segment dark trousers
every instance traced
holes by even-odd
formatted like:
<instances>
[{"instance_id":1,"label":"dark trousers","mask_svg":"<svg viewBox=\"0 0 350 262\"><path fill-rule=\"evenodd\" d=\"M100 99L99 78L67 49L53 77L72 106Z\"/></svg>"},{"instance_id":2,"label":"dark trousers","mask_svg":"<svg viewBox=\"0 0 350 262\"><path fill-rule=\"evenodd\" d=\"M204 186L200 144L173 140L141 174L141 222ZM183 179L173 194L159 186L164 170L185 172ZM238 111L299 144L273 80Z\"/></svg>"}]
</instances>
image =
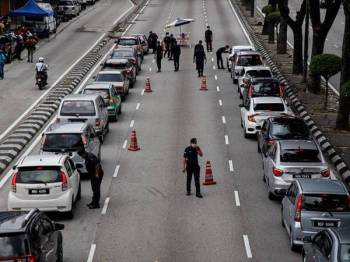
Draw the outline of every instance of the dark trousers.
<instances>
[{"instance_id":1,"label":"dark trousers","mask_svg":"<svg viewBox=\"0 0 350 262\"><path fill-rule=\"evenodd\" d=\"M4 62L0 62L0 79L3 79L4 77L4 65L5 63Z\"/></svg>"},{"instance_id":2,"label":"dark trousers","mask_svg":"<svg viewBox=\"0 0 350 262\"><path fill-rule=\"evenodd\" d=\"M205 61L196 61L196 68L198 72L198 76L201 77L199 76L203 76L204 62Z\"/></svg>"},{"instance_id":3,"label":"dark trousers","mask_svg":"<svg viewBox=\"0 0 350 262\"><path fill-rule=\"evenodd\" d=\"M224 68L223 63L222 55L217 54L217 63L218 69L223 68Z\"/></svg>"},{"instance_id":4,"label":"dark trousers","mask_svg":"<svg viewBox=\"0 0 350 262\"><path fill-rule=\"evenodd\" d=\"M91 179L91 187L93 192L92 203L94 205L99 205L100 199L100 188L102 180L103 177L97 177L93 176Z\"/></svg>"},{"instance_id":5,"label":"dark trousers","mask_svg":"<svg viewBox=\"0 0 350 262\"><path fill-rule=\"evenodd\" d=\"M187 168L187 193L189 193L191 192L191 188L192 174L194 177L195 185L196 189L196 193L197 195L201 193L200 190L200 167L196 168Z\"/></svg>"},{"instance_id":6,"label":"dark trousers","mask_svg":"<svg viewBox=\"0 0 350 262\"><path fill-rule=\"evenodd\" d=\"M174 56L174 65L175 71L178 71L179 69L179 57Z\"/></svg>"},{"instance_id":7,"label":"dark trousers","mask_svg":"<svg viewBox=\"0 0 350 262\"><path fill-rule=\"evenodd\" d=\"M33 61L33 56L35 48L27 48L28 56L28 60L27 61L32 63Z\"/></svg>"},{"instance_id":8,"label":"dark trousers","mask_svg":"<svg viewBox=\"0 0 350 262\"><path fill-rule=\"evenodd\" d=\"M169 47L167 47L165 48L164 57L166 57L166 54L168 58L170 58L171 52Z\"/></svg>"},{"instance_id":9,"label":"dark trousers","mask_svg":"<svg viewBox=\"0 0 350 262\"><path fill-rule=\"evenodd\" d=\"M156 59L158 71L161 71L161 62L162 58L158 58Z\"/></svg>"},{"instance_id":10,"label":"dark trousers","mask_svg":"<svg viewBox=\"0 0 350 262\"><path fill-rule=\"evenodd\" d=\"M207 51L210 52L212 51L212 41L206 41Z\"/></svg>"}]
</instances>

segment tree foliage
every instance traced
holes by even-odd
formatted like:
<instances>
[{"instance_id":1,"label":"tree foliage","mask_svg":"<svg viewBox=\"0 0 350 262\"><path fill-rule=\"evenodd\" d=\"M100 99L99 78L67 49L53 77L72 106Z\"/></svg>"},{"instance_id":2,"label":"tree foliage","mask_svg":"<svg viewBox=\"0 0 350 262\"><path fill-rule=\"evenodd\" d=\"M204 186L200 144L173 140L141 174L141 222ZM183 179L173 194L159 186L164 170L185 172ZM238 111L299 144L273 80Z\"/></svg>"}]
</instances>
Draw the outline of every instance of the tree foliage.
<instances>
[{"instance_id":1,"label":"tree foliage","mask_svg":"<svg viewBox=\"0 0 350 262\"><path fill-rule=\"evenodd\" d=\"M347 98L350 99L350 81L348 81L344 83L341 87L341 94L342 96Z\"/></svg>"},{"instance_id":2,"label":"tree foliage","mask_svg":"<svg viewBox=\"0 0 350 262\"><path fill-rule=\"evenodd\" d=\"M315 55L311 60L310 67L310 71L312 75L318 74L322 76L328 81L330 77L331 77L341 71L341 68L342 62L341 58L336 55L332 54L321 54L319 55Z\"/></svg>"}]
</instances>

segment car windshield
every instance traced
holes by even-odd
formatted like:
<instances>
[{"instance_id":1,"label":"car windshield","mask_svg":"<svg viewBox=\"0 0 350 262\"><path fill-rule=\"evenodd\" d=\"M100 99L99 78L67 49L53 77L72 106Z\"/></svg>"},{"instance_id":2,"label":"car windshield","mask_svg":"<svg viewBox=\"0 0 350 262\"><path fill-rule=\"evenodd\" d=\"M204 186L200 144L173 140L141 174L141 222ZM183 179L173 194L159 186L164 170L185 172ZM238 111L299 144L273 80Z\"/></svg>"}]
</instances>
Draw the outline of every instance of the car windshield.
<instances>
[{"instance_id":1,"label":"car windshield","mask_svg":"<svg viewBox=\"0 0 350 262\"><path fill-rule=\"evenodd\" d=\"M272 77L270 70L249 70L246 74L252 77Z\"/></svg>"},{"instance_id":2,"label":"car windshield","mask_svg":"<svg viewBox=\"0 0 350 262\"><path fill-rule=\"evenodd\" d=\"M253 84L253 90L252 97L263 96L280 96L280 92L279 88L278 83L274 82L259 82Z\"/></svg>"},{"instance_id":3,"label":"car windshield","mask_svg":"<svg viewBox=\"0 0 350 262\"><path fill-rule=\"evenodd\" d=\"M271 135L276 138L279 139L308 139L309 137L309 132L306 125L305 124L302 120L296 119L282 119L274 122L273 122L271 130Z\"/></svg>"},{"instance_id":4,"label":"car windshield","mask_svg":"<svg viewBox=\"0 0 350 262\"><path fill-rule=\"evenodd\" d=\"M64 101L61 110L60 114L64 116L78 116L76 115L83 116L94 116L95 114L95 110L94 103L91 101L84 101L75 100L71 101Z\"/></svg>"},{"instance_id":5,"label":"car windshield","mask_svg":"<svg viewBox=\"0 0 350 262\"><path fill-rule=\"evenodd\" d=\"M122 38L123 39L119 39L118 43L119 45L130 46L137 45L137 41L136 39L132 39Z\"/></svg>"},{"instance_id":6,"label":"car windshield","mask_svg":"<svg viewBox=\"0 0 350 262\"><path fill-rule=\"evenodd\" d=\"M117 73L105 74L106 73L102 74L98 74L95 80L95 81L100 82L123 82L123 79L121 74Z\"/></svg>"},{"instance_id":7,"label":"car windshield","mask_svg":"<svg viewBox=\"0 0 350 262\"><path fill-rule=\"evenodd\" d=\"M284 105L283 103L259 103L254 105L254 111L283 111L285 110Z\"/></svg>"},{"instance_id":8,"label":"car windshield","mask_svg":"<svg viewBox=\"0 0 350 262\"><path fill-rule=\"evenodd\" d=\"M58 166L35 166L31 167L23 167L19 168L19 171L17 177L17 183L31 184L42 183L49 183L60 182L61 180L60 171L60 167Z\"/></svg>"},{"instance_id":9,"label":"car windshield","mask_svg":"<svg viewBox=\"0 0 350 262\"><path fill-rule=\"evenodd\" d=\"M54 151L52 152L62 151L66 152L71 151L78 151L84 149L84 145L82 139L81 134L46 134L43 143L43 151Z\"/></svg>"},{"instance_id":10,"label":"car windshield","mask_svg":"<svg viewBox=\"0 0 350 262\"><path fill-rule=\"evenodd\" d=\"M281 150L280 159L281 162L311 162L321 162L320 155L319 151L315 149L307 149L297 148L295 149L283 149Z\"/></svg>"},{"instance_id":11,"label":"car windshield","mask_svg":"<svg viewBox=\"0 0 350 262\"><path fill-rule=\"evenodd\" d=\"M13 234L9 236L0 236L0 261L18 261L12 258L14 257L21 256L23 256L28 255L26 251L30 251L28 249L28 244L26 238L24 234ZM5 259L8 258L10 259Z\"/></svg>"},{"instance_id":12,"label":"car windshield","mask_svg":"<svg viewBox=\"0 0 350 262\"><path fill-rule=\"evenodd\" d=\"M130 51L114 51L111 56L111 58L115 59L118 58L132 57L133 55L134 54Z\"/></svg>"},{"instance_id":13,"label":"car windshield","mask_svg":"<svg viewBox=\"0 0 350 262\"><path fill-rule=\"evenodd\" d=\"M350 244L342 244L340 245L339 260L341 262L350 262Z\"/></svg>"},{"instance_id":14,"label":"car windshield","mask_svg":"<svg viewBox=\"0 0 350 262\"><path fill-rule=\"evenodd\" d=\"M349 212L350 210L348 204L348 196L346 195L334 194L329 194L325 193L323 194L303 194L302 199L302 209L308 211L331 212Z\"/></svg>"},{"instance_id":15,"label":"car windshield","mask_svg":"<svg viewBox=\"0 0 350 262\"><path fill-rule=\"evenodd\" d=\"M127 64L125 63L105 63L103 67L103 69L125 69L127 68Z\"/></svg>"},{"instance_id":16,"label":"car windshield","mask_svg":"<svg viewBox=\"0 0 350 262\"><path fill-rule=\"evenodd\" d=\"M262 62L259 55L240 55L238 59L237 64L239 66L251 66L262 65Z\"/></svg>"},{"instance_id":17,"label":"car windshield","mask_svg":"<svg viewBox=\"0 0 350 262\"><path fill-rule=\"evenodd\" d=\"M109 91L108 89L84 89L83 93L86 94L99 94L104 100L105 98L105 100L110 98Z\"/></svg>"},{"instance_id":18,"label":"car windshield","mask_svg":"<svg viewBox=\"0 0 350 262\"><path fill-rule=\"evenodd\" d=\"M59 5L69 5L69 6L73 5L73 2L71 1L61 1L60 0Z\"/></svg>"}]
</instances>

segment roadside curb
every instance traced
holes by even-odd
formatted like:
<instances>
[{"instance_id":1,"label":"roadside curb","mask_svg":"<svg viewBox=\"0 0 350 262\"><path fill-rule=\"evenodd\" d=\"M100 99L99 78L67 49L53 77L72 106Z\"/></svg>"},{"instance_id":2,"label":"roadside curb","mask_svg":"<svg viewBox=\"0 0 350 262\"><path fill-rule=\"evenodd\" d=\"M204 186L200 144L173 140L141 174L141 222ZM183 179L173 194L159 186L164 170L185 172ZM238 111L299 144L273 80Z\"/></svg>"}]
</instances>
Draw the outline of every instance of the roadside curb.
<instances>
[{"instance_id":1,"label":"roadside curb","mask_svg":"<svg viewBox=\"0 0 350 262\"><path fill-rule=\"evenodd\" d=\"M305 108L299 100L297 94L284 76L281 72L280 68L275 64L268 51L263 44L261 39L259 37L254 31L244 15L236 2L232 0L230 0L242 22L252 41L254 45L261 53L265 58L272 71L276 76L279 81L285 85L285 92L286 96L284 98L289 100L291 102L292 110L300 116L305 122L309 128L313 136L323 151L327 156L331 162L334 166L336 170L346 184L350 183L350 171L348 167L339 154L337 154L333 146L327 138L322 132L316 125L312 118L308 113Z\"/></svg>"}]
</instances>

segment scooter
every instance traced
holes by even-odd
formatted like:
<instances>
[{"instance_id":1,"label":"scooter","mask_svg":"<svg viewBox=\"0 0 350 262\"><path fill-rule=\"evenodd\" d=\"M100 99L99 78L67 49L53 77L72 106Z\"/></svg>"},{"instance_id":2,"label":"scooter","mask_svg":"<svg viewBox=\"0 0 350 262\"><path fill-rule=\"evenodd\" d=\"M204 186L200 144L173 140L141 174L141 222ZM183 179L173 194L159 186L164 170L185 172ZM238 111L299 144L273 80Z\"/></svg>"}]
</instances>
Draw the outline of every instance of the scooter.
<instances>
[{"instance_id":1,"label":"scooter","mask_svg":"<svg viewBox=\"0 0 350 262\"><path fill-rule=\"evenodd\" d=\"M41 90L47 85L46 79L47 77L45 76L45 72L37 72L36 79L36 85L38 85L40 91Z\"/></svg>"}]
</instances>

